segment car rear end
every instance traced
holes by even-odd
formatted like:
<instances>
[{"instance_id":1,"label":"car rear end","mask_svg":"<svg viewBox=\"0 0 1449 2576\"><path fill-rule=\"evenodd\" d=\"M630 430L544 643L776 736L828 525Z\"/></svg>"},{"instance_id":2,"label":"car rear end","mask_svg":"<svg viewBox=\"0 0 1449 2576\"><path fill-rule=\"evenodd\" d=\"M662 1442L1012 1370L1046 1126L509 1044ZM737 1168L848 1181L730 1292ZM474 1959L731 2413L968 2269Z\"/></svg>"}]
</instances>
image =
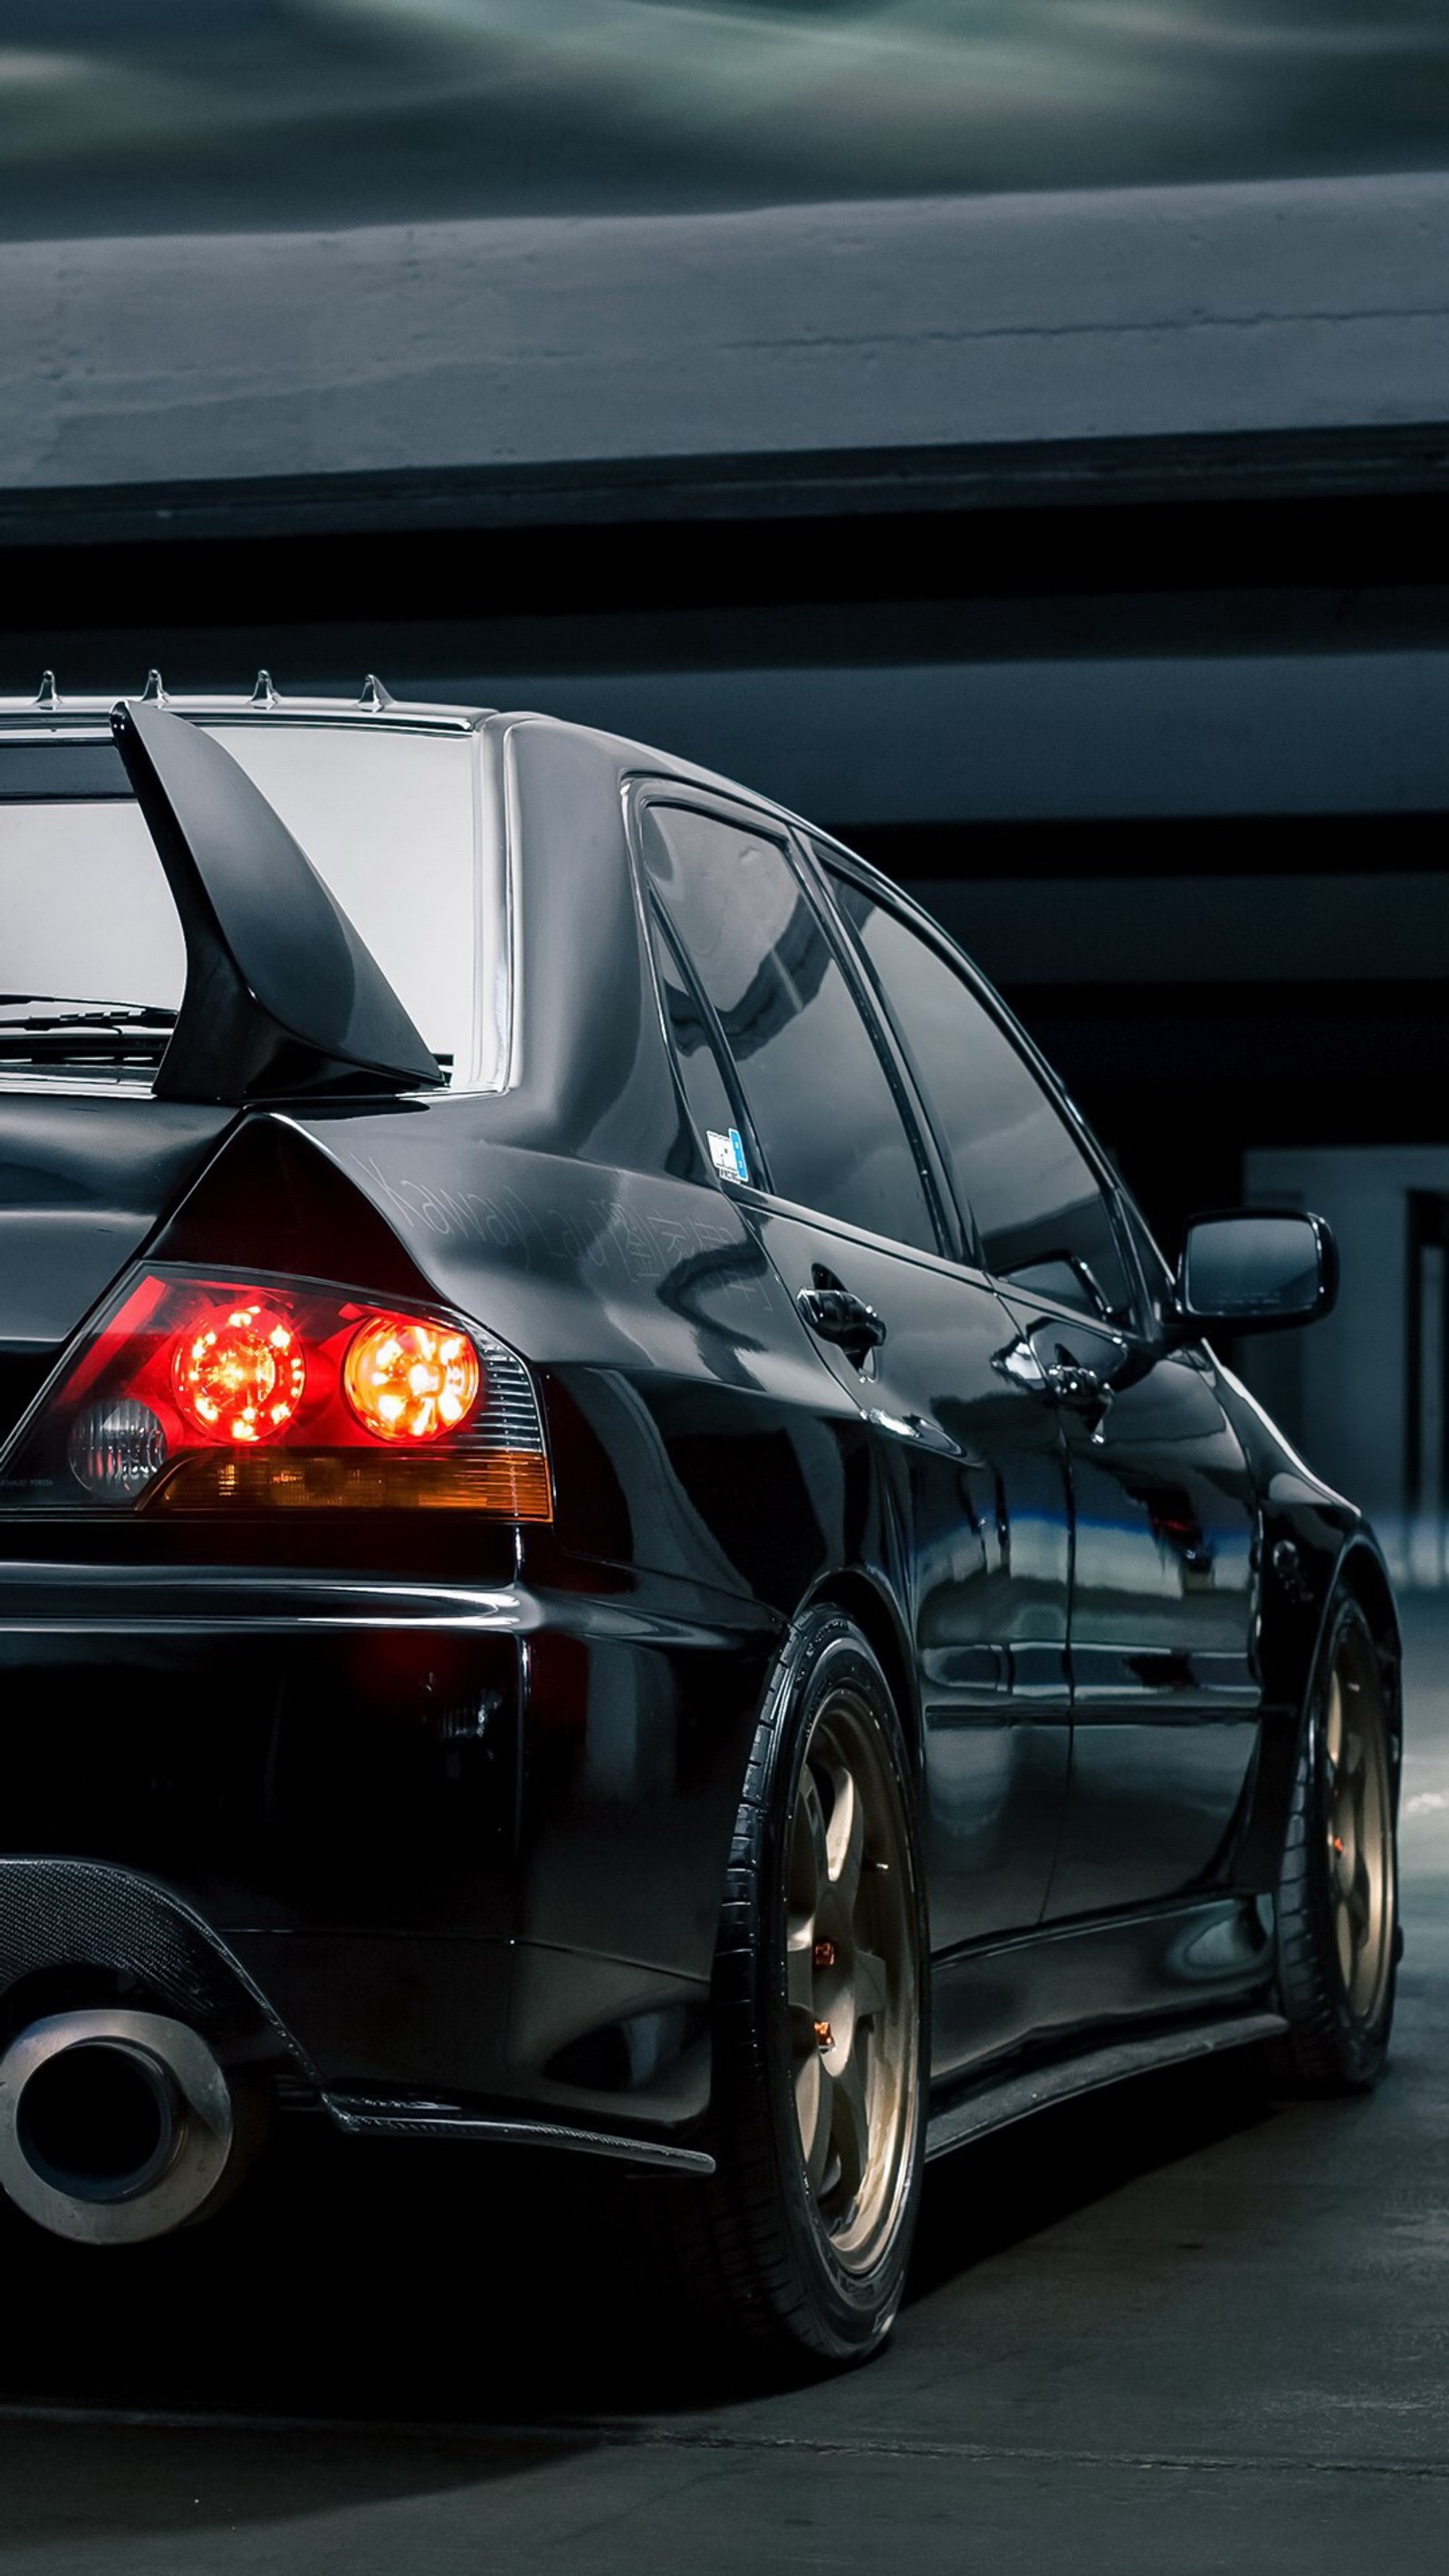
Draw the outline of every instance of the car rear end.
<instances>
[{"instance_id":1,"label":"car rear end","mask_svg":"<svg viewBox=\"0 0 1449 2576\"><path fill-rule=\"evenodd\" d=\"M350 1067L337 1019L320 1037L272 1006L273 1098L230 1081L206 1007L244 1014L266 977L196 986L210 926L186 921L182 851L165 871L167 815L142 814L100 707L0 723L0 874L8 931L0 1027L0 1636L6 1711L0 1910L0 2183L45 2226L96 2242L158 2234L220 2200L277 2105L325 2111L341 2130L536 2138L707 2170L690 2140L708 2085L702 1974L593 1940L588 1904L561 1907L556 1939L532 1939L525 1876L567 1877L577 1833L580 1708L672 1692L700 1630L620 1605L611 1627L575 1574L549 1582L554 1477L537 1375L515 1348L441 1290L384 1192L358 1187L338 1142L377 1116L453 1119L502 1079L506 921L485 820L491 782L471 718L365 725L332 709L282 720L262 702L198 712L307 840L325 887L369 933L439 1079ZM310 1043L310 1124L287 1091ZM287 924L249 921L230 938L286 944ZM190 1030L187 1082L167 1084L179 1027ZM690 1966L708 1972L696 1905Z\"/></svg>"}]
</instances>

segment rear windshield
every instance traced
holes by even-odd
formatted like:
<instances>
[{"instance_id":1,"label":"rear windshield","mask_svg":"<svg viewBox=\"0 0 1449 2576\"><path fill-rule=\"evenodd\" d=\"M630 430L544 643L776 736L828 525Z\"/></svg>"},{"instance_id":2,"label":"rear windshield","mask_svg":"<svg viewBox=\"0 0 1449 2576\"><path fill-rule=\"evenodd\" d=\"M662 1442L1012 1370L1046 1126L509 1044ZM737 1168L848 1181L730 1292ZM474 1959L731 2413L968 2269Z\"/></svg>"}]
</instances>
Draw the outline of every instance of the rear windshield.
<instances>
[{"instance_id":1,"label":"rear windshield","mask_svg":"<svg viewBox=\"0 0 1449 2576\"><path fill-rule=\"evenodd\" d=\"M502 891L482 859L476 736L252 720L207 727L266 795L341 904L456 1087L493 1088L502 1077ZM38 1028L46 998L69 1005L123 1004L164 1014L179 1007L186 968L180 928L155 850L112 747L51 743L5 746L0 761L0 1073L20 1071L27 1023L35 1027L27 1069L74 1073L63 1036ZM143 1028L135 1062L112 1050L110 1078L147 1079ZM87 1077L107 1078L106 1054L88 1033Z\"/></svg>"}]
</instances>

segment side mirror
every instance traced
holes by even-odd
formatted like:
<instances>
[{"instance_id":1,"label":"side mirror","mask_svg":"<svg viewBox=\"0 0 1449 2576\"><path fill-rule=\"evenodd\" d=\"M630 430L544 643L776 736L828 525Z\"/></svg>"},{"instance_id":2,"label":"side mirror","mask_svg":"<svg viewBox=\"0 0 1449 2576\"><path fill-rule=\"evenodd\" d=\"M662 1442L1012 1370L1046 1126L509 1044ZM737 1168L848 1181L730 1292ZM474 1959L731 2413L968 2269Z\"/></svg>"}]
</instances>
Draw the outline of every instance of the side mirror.
<instances>
[{"instance_id":1,"label":"side mirror","mask_svg":"<svg viewBox=\"0 0 1449 2576\"><path fill-rule=\"evenodd\" d=\"M1238 1332L1280 1329L1313 1321L1331 1311L1337 1296L1339 1270L1337 1252L1329 1227L1314 1215L1296 1211L1207 1214L1190 1222L1176 1279L1175 1300L1178 1316L1185 1325L1221 1325Z\"/></svg>"}]
</instances>

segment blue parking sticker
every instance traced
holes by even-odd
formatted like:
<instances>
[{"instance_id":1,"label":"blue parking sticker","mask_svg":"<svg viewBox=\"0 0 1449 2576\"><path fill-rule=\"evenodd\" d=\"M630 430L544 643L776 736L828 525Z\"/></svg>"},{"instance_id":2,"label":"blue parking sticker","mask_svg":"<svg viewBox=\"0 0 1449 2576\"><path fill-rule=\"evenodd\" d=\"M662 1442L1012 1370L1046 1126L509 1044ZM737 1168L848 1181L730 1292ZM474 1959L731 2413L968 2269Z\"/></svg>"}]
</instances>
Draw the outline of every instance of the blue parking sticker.
<instances>
[{"instance_id":1,"label":"blue parking sticker","mask_svg":"<svg viewBox=\"0 0 1449 2576\"><path fill-rule=\"evenodd\" d=\"M711 1130L707 1131L707 1143L716 1173L722 1179L748 1184L749 1176L748 1165L742 1138L738 1130L732 1126L726 1134Z\"/></svg>"}]
</instances>

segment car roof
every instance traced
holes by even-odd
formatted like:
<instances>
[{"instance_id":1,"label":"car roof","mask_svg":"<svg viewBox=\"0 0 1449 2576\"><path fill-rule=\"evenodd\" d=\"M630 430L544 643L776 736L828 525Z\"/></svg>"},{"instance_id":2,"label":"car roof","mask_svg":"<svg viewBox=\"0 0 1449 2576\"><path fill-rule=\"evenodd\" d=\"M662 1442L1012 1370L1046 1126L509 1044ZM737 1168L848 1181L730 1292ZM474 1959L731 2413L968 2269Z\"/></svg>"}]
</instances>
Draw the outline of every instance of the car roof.
<instances>
[{"instance_id":1,"label":"car roof","mask_svg":"<svg viewBox=\"0 0 1449 2576\"><path fill-rule=\"evenodd\" d=\"M278 691L266 671L259 672L251 692L170 692L154 669L142 689L74 694L59 691L53 672L47 671L34 697L0 696L0 732L108 730L111 711L118 703L150 703L189 717L257 721L373 725L457 731L474 730L495 711L474 707L398 700L371 674L355 698Z\"/></svg>"},{"instance_id":2,"label":"car roof","mask_svg":"<svg viewBox=\"0 0 1449 2576\"><path fill-rule=\"evenodd\" d=\"M900 890L872 866L803 816L749 785L663 749L617 733L530 709L507 709L397 698L372 674L356 698L280 691L264 669L250 692L169 692L154 669L141 691L73 694L58 691L53 673L47 671L34 698L0 695L0 740L35 734L47 736L108 732L111 712L119 702L151 703L190 718L278 724L343 726L385 730L465 733L527 725L593 744L624 773L664 779L743 804L788 826L809 831L850 859L853 866L899 899Z\"/></svg>"}]
</instances>

